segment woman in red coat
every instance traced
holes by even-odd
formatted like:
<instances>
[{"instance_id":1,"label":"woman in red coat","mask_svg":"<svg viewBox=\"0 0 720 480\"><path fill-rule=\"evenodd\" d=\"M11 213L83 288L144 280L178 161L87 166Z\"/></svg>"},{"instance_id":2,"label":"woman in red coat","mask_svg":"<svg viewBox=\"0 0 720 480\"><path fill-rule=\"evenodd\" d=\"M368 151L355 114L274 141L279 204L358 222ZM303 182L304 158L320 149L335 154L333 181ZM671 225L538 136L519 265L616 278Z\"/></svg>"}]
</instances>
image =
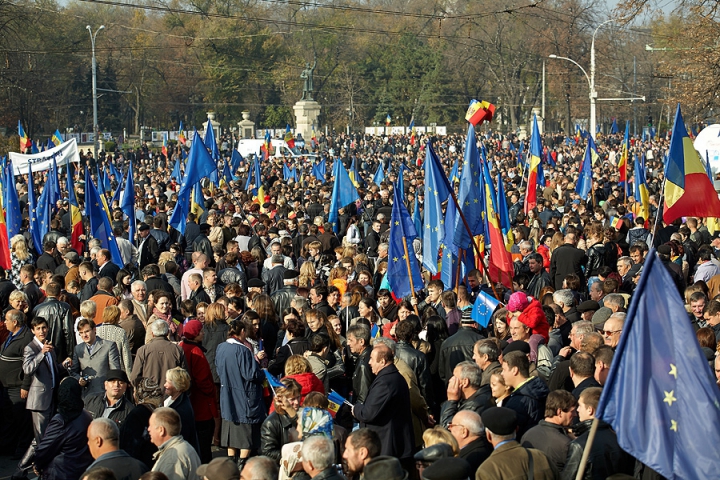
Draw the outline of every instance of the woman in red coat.
<instances>
[{"instance_id":1,"label":"woman in red coat","mask_svg":"<svg viewBox=\"0 0 720 480\"><path fill-rule=\"evenodd\" d=\"M310 363L301 355L291 355L287 360L285 364L285 376L282 378L290 378L295 380L301 387L301 405L307 394L314 391L325 395L325 390L322 382L312 371ZM274 412L274 401L269 408L270 413Z\"/></svg>"},{"instance_id":2,"label":"woman in red coat","mask_svg":"<svg viewBox=\"0 0 720 480\"><path fill-rule=\"evenodd\" d=\"M199 455L203 463L209 463L212 459L211 448L215 426L215 417L219 416L216 400L215 386L209 364L205 356L202 345L203 331L203 325L199 320L193 319L184 324L183 339L180 344L184 352L188 371L191 377L190 397L195 419L198 442L200 446Z\"/></svg>"}]
</instances>

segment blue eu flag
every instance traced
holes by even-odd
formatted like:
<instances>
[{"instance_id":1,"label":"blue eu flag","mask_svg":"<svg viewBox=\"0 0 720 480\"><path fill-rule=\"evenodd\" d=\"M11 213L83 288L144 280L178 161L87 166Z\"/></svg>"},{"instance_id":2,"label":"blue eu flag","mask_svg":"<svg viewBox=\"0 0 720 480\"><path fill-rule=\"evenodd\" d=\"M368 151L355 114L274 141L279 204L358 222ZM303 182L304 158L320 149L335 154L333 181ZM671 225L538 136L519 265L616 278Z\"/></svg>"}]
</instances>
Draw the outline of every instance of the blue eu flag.
<instances>
[{"instance_id":1,"label":"blue eu flag","mask_svg":"<svg viewBox=\"0 0 720 480\"><path fill-rule=\"evenodd\" d=\"M333 231L338 234L339 228L338 218L339 214L339 209L346 206L360 198L357 190L350 179L348 172L339 158L334 163L333 168L334 172L334 180L328 221L332 224Z\"/></svg>"},{"instance_id":2,"label":"blue eu flag","mask_svg":"<svg viewBox=\"0 0 720 480\"><path fill-rule=\"evenodd\" d=\"M666 269L652 249L645 260L641 278L632 300L612 365L598 407L596 417L611 424L617 433L618 444L626 451L646 465L668 479L689 479L718 478L717 447L720 443L720 393L689 321L683 304Z\"/></svg>"},{"instance_id":3,"label":"blue eu flag","mask_svg":"<svg viewBox=\"0 0 720 480\"><path fill-rule=\"evenodd\" d=\"M397 185L394 192L389 239L387 278L396 297L401 298L423 288L423 282L418 263L413 248L413 241L417 236L413 222L404 204ZM407 251L406 256L404 243L406 241ZM410 283L410 276L412 280L412 289ZM408 262L410 267L408 272Z\"/></svg>"},{"instance_id":4,"label":"blue eu flag","mask_svg":"<svg viewBox=\"0 0 720 480\"><path fill-rule=\"evenodd\" d=\"M463 165L458 196L458 202L473 236L485 234L484 222L485 202L484 204L485 192L480 187L480 155L478 149L475 128L469 123ZM455 224L453 243L460 248L466 248L471 247L473 240L467 231L464 224L458 215Z\"/></svg>"},{"instance_id":5,"label":"blue eu flag","mask_svg":"<svg viewBox=\"0 0 720 480\"><path fill-rule=\"evenodd\" d=\"M85 187L86 191L86 208L90 223L91 236L99 240L102 247L110 251L112 260L116 265L123 266L124 264L107 215L100 199L100 195L92 181L88 169L86 169Z\"/></svg>"},{"instance_id":6,"label":"blue eu flag","mask_svg":"<svg viewBox=\"0 0 720 480\"><path fill-rule=\"evenodd\" d=\"M438 264L437 259L440 246L446 235L445 225L447 220L443 219L442 204L450 197L451 187L431 143L428 140L426 150L426 158L424 164L425 183L424 196L424 229L422 237L423 241L423 266L433 274L438 274Z\"/></svg>"},{"instance_id":7,"label":"blue eu flag","mask_svg":"<svg viewBox=\"0 0 720 480\"><path fill-rule=\"evenodd\" d=\"M474 303L473 309L471 314L471 318L480 325L485 328L489 325L492 315L499 304L499 301L482 291L480 291Z\"/></svg>"}]
</instances>

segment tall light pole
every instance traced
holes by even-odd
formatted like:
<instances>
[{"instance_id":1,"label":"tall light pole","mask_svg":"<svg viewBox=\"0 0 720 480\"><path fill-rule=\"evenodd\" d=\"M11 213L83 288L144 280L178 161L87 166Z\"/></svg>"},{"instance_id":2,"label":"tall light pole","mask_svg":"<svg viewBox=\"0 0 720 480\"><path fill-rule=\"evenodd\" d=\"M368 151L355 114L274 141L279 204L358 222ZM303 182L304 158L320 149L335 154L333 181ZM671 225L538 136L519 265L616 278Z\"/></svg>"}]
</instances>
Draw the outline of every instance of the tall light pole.
<instances>
[{"instance_id":1,"label":"tall light pole","mask_svg":"<svg viewBox=\"0 0 720 480\"><path fill-rule=\"evenodd\" d=\"M595 119L595 102L597 95L594 89L594 83L588 75L584 68L577 62L571 58L559 56L554 54L550 54L548 58L555 59L559 59L568 61L576 65L582 71L586 78L588 82L590 91L589 95L590 103L590 133L594 139ZM568 131L570 131L570 127L568 124Z\"/></svg>"},{"instance_id":2,"label":"tall light pole","mask_svg":"<svg viewBox=\"0 0 720 480\"><path fill-rule=\"evenodd\" d=\"M591 45L590 72L589 76L583 68L575 61L569 58L555 55L550 55L549 58L554 58L567 60L578 66L583 72L588 80L589 86L590 114L590 134L594 140L596 133L596 107L597 93L595 89L595 71L596 67L595 56L595 41L596 35L601 27L612 22L621 21L625 19L625 17L618 19L609 19L597 26L593 32Z\"/></svg>"},{"instance_id":3,"label":"tall light pole","mask_svg":"<svg viewBox=\"0 0 720 480\"><path fill-rule=\"evenodd\" d=\"M90 24L85 27L89 31L90 35L92 51L92 83L93 105L94 152L94 157L97 163L98 158L99 140L98 136L99 127L98 123L97 100L97 76L96 72L97 66L95 51L95 43L96 37L100 30L104 29L105 25L101 25L93 34Z\"/></svg>"}]
</instances>

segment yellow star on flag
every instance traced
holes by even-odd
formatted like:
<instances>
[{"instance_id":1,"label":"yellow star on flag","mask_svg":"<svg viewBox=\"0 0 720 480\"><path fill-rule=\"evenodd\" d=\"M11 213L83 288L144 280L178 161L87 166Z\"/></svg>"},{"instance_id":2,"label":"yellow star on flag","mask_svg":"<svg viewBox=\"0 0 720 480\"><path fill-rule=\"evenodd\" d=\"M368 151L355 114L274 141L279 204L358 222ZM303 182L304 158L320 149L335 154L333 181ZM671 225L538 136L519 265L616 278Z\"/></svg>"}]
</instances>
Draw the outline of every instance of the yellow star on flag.
<instances>
[{"instance_id":1,"label":"yellow star on flag","mask_svg":"<svg viewBox=\"0 0 720 480\"><path fill-rule=\"evenodd\" d=\"M676 380L677 378L677 369L676 365L672 364L670 364L670 370L669 375L674 376Z\"/></svg>"},{"instance_id":2,"label":"yellow star on flag","mask_svg":"<svg viewBox=\"0 0 720 480\"><path fill-rule=\"evenodd\" d=\"M672 406L673 401L674 402L678 400L674 397L674 390L669 391L671 392L664 392L665 396L665 398L662 402L668 403L669 406Z\"/></svg>"},{"instance_id":3,"label":"yellow star on flag","mask_svg":"<svg viewBox=\"0 0 720 480\"><path fill-rule=\"evenodd\" d=\"M670 429L673 431L677 432L678 430L678 426L677 421L673 420L671 420L671 425Z\"/></svg>"}]
</instances>

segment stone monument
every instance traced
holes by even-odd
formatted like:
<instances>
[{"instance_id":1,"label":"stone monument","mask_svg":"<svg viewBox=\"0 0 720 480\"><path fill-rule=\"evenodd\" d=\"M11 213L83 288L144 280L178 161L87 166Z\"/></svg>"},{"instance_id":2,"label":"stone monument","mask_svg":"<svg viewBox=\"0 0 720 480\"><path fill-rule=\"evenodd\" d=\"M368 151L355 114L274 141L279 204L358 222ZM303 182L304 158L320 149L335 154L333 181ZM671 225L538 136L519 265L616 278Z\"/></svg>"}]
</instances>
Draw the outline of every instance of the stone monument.
<instances>
[{"instance_id":1,"label":"stone monument","mask_svg":"<svg viewBox=\"0 0 720 480\"><path fill-rule=\"evenodd\" d=\"M249 139L253 137L255 130L255 122L250 120L250 111L242 111L242 121L238 122L239 132L239 137L242 138Z\"/></svg>"},{"instance_id":2,"label":"stone monument","mask_svg":"<svg viewBox=\"0 0 720 480\"><path fill-rule=\"evenodd\" d=\"M214 129L214 133L216 141L219 145L219 140L221 133L220 123L215 120L215 112L211 111L208 111L207 114L208 121L203 123L204 132L208 132L207 131L209 124ZM203 133L203 139L205 136Z\"/></svg>"},{"instance_id":3,"label":"stone monument","mask_svg":"<svg viewBox=\"0 0 720 480\"><path fill-rule=\"evenodd\" d=\"M313 127L317 129L318 123L317 121L320 113L321 107L313 98L313 88L314 90L313 76L317 63L316 57L313 64L306 63L305 67L300 76L304 80L303 91L301 100L296 103L293 108L295 115L296 123L295 133L300 133L305 140L309 141Z\"/></svg>"}]
</instances>

